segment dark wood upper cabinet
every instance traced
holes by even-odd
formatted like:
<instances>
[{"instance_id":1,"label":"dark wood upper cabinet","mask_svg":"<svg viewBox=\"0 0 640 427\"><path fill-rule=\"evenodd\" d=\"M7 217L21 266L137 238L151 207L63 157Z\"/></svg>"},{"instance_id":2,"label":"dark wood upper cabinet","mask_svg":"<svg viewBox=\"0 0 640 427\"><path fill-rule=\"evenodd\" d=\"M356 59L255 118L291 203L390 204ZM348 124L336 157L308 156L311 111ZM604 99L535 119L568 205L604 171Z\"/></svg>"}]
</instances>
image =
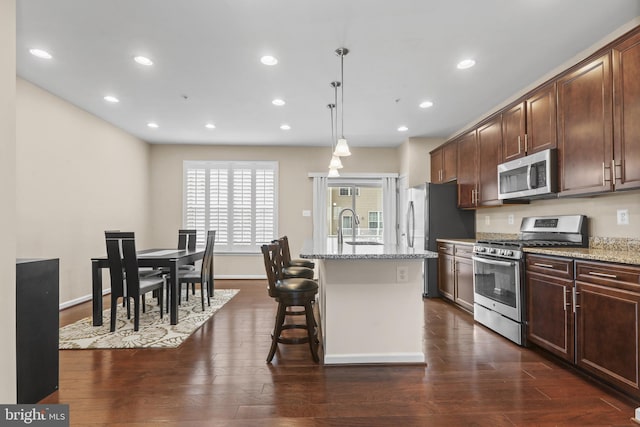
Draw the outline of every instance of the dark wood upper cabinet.
<instances>
[{"instance_id":1,"label":"dark wood upper cabinet","mask_svg":"<svg viewBox=\"0 0 640 427\"><path fill-rule=\"evenodd\" d=\"M619 190L631 189L640 187L640 31L636 31L634 35L613 47L612 54L613 86L614 129L614 189Z\"/></svg>"},{"instance_id":2,"label":"dark wood upper cabinet","mask_svg":"<svg viewBox=\"0 0 640 427\"><path fill-rule=\"evenodd\" d=\"M457 149L457 168L458 198L458 206L461 208L472 208L476 206L478 185L477 176L477 169L478 153L476 141L476 132L475 129L456 139Z\"/></svg>"},{"instance_id":3,"label":"dark wood upper cabinet","mask_svg":"<svg viewBox=\"0 0 640 427\"><path fill-rule=\"evenodd\" d=\"M611 174L613 133L612 128L612 80L610 62L610 54L607 53L577 68L560 78L557 83L558 97L558 141L560 172L560 195L564 196L595 193L612 190Z\"/></svg>"},{"instance_id":4,"label":"dark wood upper cabinet","mask_svg":"<svg viewBox=\"0 0 640 427\"><path fill-rule=\"evenodd\" d=\"M502 116L503 148L503 161L510 161L525 155L526 125L526 102L520 102L504 112Z\"/></svg>"},{"instance_id":5,"label":"dark wood upper cabinet","mask_svg":"<svg viewBox=\"0 0 640 427\"><path fill-rule=\"evenodd\" d=\"M476 205L485 206L500 205L501 201L498 198L497 166L502 162L502 124L501 115L497 116L478 128L477 132L478 152L478 178L479 186L476 198Z\"/></svg>"},{"instance_id":6,"label":"dark wood upper cabinet","mask_svg":"<svg viewBox=\"0 0 640 427\"><path fill-rule=\"evenodd\" d=\"M530 154L544 150L557 147L557 127L556 104L557 93L555 82L542 87L529 96L526 101L526 123L525 150L526 154Z\"/></svg>"},{"instance_id":7,"label":"dark wood upper cabinet","mask_svg":"<svg viewBox=\"0 0 640 427\"><path fill-rule=\"evenodd\" d=\"M431 152L431 183L442 183L456 180L457 176L457 144L450 142Z\"/></svg>"}]
</instances>

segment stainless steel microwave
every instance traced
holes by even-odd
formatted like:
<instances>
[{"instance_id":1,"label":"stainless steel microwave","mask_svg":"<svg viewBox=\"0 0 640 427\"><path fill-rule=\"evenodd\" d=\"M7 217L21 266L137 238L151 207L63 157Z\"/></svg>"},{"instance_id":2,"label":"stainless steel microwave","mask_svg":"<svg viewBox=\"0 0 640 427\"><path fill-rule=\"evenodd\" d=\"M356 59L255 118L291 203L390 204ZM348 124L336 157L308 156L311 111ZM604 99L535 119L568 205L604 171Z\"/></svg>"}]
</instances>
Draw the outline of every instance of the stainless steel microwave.
<instances>
[{"instance_id":1,"label":"stainless steel microwave","mask_svg":"<svg viewBox=\"0 0 640 427\"><path fill-rule=\"evenodd\" d=\"M524 157L500 164L497 169L498 177L498 199L537 198L551 197L557 192L557 156L556 149L548 149Z\"/></svg>"}]
</instances>

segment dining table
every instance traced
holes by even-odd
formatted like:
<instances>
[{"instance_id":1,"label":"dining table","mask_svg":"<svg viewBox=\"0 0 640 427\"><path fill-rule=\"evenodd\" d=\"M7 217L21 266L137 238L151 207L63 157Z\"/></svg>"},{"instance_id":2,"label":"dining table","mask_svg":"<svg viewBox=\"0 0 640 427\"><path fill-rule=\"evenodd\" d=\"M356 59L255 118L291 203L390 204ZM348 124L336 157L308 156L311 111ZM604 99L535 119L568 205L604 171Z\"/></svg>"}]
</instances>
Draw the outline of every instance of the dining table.
<instances>
[{"instance_id":1,"label":"dining table","mask_svg":"<svg viewBox=\"0 0 640 427\"><path fill-rule=\"evenodd\" d=\"M137 252L138 263L139 267L159 269L166 268L169 272L168 290L167 290L170 309L170 324L175 326L178 322L178 304L179 300L178 273L180 266L190 264L196 261L203 259L205 249L203 247L194 249L169 249L159 248L142 250ZM92 289L93 311L93 326L101 326L103 323L103 315L102 269L109 268L109 262L107 256L105 255L100 257L91 258L92 268Z\"/></svg>"}]
</instances>

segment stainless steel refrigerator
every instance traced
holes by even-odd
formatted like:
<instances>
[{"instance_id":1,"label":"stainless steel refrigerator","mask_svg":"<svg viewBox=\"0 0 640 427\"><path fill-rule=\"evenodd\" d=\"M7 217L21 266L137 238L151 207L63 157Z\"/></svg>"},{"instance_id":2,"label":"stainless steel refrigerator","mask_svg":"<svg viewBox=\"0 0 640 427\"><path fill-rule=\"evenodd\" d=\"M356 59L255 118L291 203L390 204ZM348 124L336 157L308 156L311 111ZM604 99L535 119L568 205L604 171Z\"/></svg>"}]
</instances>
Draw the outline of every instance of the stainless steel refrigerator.
<instances>
[{"instance_id":1,"label":"stainless steel refrigerator","mask_svg":"<svg viewBox=\"0 0 640 427\"><path fill-rule=\"evenodd\" d=\"M408 205L406 209L406 219L405 244L410 247L423 247L428 250L437 252L437 238L475 238L475 211L457 209L457 183L453 183L437 184L427 183L421 186L409 188L407 192ZM423 297L438 297L437 271L438 265L437 259L425 259L423 272L424 280Z\"/></svg>"}]
</instances>

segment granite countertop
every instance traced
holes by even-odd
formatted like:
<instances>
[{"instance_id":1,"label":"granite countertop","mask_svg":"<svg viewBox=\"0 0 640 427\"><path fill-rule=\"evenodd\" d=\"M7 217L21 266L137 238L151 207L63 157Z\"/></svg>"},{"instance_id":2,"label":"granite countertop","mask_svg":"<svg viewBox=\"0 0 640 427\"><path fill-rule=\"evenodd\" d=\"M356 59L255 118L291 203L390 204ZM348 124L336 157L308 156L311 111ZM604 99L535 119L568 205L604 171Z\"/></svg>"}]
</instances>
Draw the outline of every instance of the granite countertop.
<instances>
[{"instance_id":1,"label":"granite countertop","mask_svg":"<svg viewBox=\"0 0 640 427\"><path fill-rule=\"evenodd\" d=\"M529 253L567 257L571 258L597 261L621 263L635 265L640 265L640 253L636 251L586 248L524 248L523 251Z\"/></svg>"},{"instance_id":2,"label":"granite countertop","mask_svg":"<svg viewBox=\"0 0 640 427\"><path fill-rule=\"evenodd\" d=\"M312 240L306 240L299 256L308 259L338 259L342 260L389 259L413 259L438 258L437 252L428 251L420 248L410 248L399 245L392 245L386 244L380 245L351 245L347 243L351 239L346 239L342 245L338 245L336 238L330 238L325 241L315 242Z\"/></svg>"}]
</instances>

